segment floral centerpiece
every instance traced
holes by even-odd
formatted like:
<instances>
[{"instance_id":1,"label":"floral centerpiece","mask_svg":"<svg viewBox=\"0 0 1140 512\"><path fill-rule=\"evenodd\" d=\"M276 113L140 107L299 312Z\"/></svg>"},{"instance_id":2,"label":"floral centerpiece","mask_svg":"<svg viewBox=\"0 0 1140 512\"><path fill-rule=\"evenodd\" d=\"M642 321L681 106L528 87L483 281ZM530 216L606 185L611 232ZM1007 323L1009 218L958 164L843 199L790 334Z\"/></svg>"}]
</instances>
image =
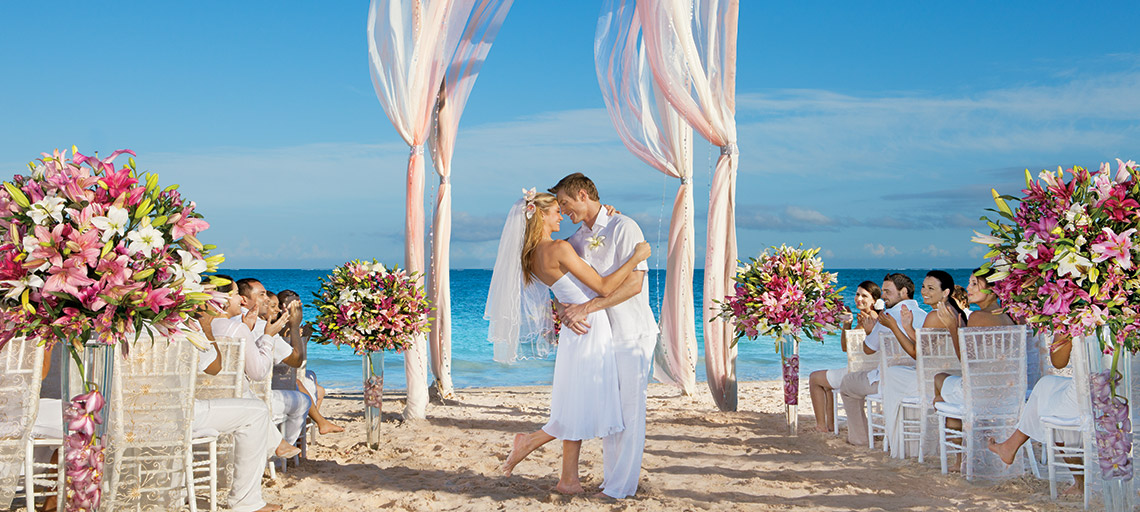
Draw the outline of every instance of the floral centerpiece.
<instances>
[{"instance_id":1,"label":"floral centerpiece","mask_svg":"<svg viewBox=\"0 0 1140 512\"><path fill-rule=\"evenodd\" d=\"M759 258L751 258L748 263L738 268L734 293L721 302L716 316L734 324L735 335L734 344L742 338L754 339L760 336L770 336L776 338L776 349L781 355L784 383L784 397L789 427L794 434L796 426L796 406L798 402L798 344L802 336L821 342L824 334L838 330L839 318L847 311L839 294L844 288L835 288L837 274L824 272L822 260L817 257L819 249L799 249L782 245L764 251Z\"/></svg>"},{"instance_id":2,"label":"floral centerpiece","mask_svg":"<svg viewBox=\"0 0 1140 512\"><path fill-rule=\"evenodd\" d=\"M138 173L133 158L116 170L114 160L130 150L118 150L105 159L81 154L74 146L70 154L56 150L29 164L29 175L16 175L0 189L0 297L0 347L14 337L35 338L48 345L62 340L82 370L81 346L89 340L120 347L124 354L144 329L169 336L183 329L194 312L211 302L221 304L225 297L212 291L215 283L202 285L201 273L214 271L224 257L207 255L215 247L202 244L196 236L208 227L192 201L184 201L174 185L160 189L157 173ZM65 412L69 430L67 464L68 508L93 507L99 503L103 455L96 431L104 401L99 389L84 376L84 393L72 399Z\"/></svg>"},{"instance_id":3,"label":"floral centerpiece","mask_svg":"<svg viewBox=\"0 0 1140 512\"><path fill-rule=\"evenodd\" d=\"M1105 162L1093 173L1081 167L1040 172L1035 181L1029 171L1025 172L1026 187L1019 198L993 192L998 218L983 217L990 229L988 236L977 232L974 241L990 247L985 266L994 270L992 291L1001 299L1005 311L1028 322L1035 330L1052 332L1077 341L1095 337L1095 346L1089 352L1090 360L1100 360L1099 354L1111 355L1111 363L1102 372L1089 375L1095 413L1098 451L1104 478L1127 480L1132 476L1130 423L1127 396L1120 393L1118 364L1124 353L1140 349L1140 280L1133 254L1140 248L1134 244L1140 212L1140 180L1135 162L1118 160L1116 168Z\"/></svg>"},{"instance_id":4,"label":"floral centerpiece","mask_svg":"<svg viewBox=\"0 0 1140 512\"><path fill-rule=\"evenodd\" d=\"M430 330L429 313L432 309L423 288L416 279L416 273L408 273L396 267L388 268L375 260L369 263L354 260L334 269L331 274L321 281L321 287L315 294L314 304L317 310L315 342L325 344L347 345L364 358L364 397L369 445L377 449L379 441L379 420L383 383L382 353L386 350L402 351L411 346L416 336Z\"/></svg>"}]
</instances>

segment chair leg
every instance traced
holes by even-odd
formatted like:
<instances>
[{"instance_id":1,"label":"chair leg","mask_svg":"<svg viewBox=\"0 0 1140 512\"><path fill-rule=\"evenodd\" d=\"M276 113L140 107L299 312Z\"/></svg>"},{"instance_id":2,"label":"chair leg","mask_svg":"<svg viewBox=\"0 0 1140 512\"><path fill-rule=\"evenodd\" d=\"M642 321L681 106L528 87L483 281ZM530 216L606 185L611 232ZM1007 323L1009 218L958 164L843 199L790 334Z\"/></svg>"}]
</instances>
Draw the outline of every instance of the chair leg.
<instances>
[{"instance_id":1,"label":"chair leg","mask_svg":"<svg viewBox=\"0 0 1140 512\"><path fill-rule=\"evenodd\" d=\"M24 472L24 483L26 507L27 512L34 512L35 508L34 473L34 463L33 456L34 452L33 441L29 439L25 449Z\"/></svg>"},{"instance_id":2,"label":"chair leg","mask_svg":"<svg viewBox=\"0 0 1140 512\"><path fill-rule=\"evenodd\" d=\"M833 421L831 426L833 434L838 435L838 424L839 398L838 394L834 388L831 392L831 396L833 404L832 408L833 410Z\"/></svg>"},{"instance_id":3,"label":"chair leg","mask_svg":"<svg viewBox=\"0 0 1140 512\"><path fill-rule=\"evenodd\" d=\"M193 460L193 451L192 449L184 455L184 476L186 483L187 500L190 512L197 512L197 499L194 479Z\"/></svg>"},{"instance_id":4,"label":"chair leg","mask_svg":"<svg viewBox=\"0 0 1140 512\"><path fill-rule=\"evenodd\" d=\"M868 434L868 448L873 451L874 448L874 431L871 410L872 406L872 402L868 400L865 400L865 415L867 424L866 426L866 430Z\"/></svg>"},{"instance_id":5,"label":"chair leg","mask_svg":"<svg viewBox=\"0 0 1140 512\"><path fill-rule=\"evenodd\" d=\"M217 487L218 483L217 466L217 439L210 441L209 448L209 466L210 508L210 512L216 512L217 508Z\"/></svg>"},{"instance_id":6,"label":"chair leg","mask_svg":"<svg viewBox=\"0 0 1140 512\"><path fill-rule=\"evenodd\" d=\"M939 454L941 470L942 474L948 474L948 466L946 448L947 439L946 434L945 419L941 416L936 416L939 428Z\"/></svg>"}]
</instances>

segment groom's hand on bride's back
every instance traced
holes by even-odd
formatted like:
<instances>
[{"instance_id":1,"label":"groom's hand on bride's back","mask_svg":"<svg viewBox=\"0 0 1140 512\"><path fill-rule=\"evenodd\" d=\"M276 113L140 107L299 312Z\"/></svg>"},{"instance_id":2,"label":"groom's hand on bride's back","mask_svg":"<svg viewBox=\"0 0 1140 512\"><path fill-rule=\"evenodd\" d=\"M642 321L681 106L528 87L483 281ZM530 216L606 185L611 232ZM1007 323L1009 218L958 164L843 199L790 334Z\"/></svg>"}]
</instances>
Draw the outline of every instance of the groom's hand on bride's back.
<instances>
[{"instance_id":1,"label":"groom's hand on bride's back","mask_svg":"<svg viewBox=\"0 0 1140 512\"><path fill-rule=\"evenodd\" d=\"M588 304L585 303L581 304L573 304L569 305L563 304L559 316L563 326L568 326L574 332L579 335L584 335L590 329L590 324L585 321L589 313L587 308Z\"/></svg>"}]
</instances>

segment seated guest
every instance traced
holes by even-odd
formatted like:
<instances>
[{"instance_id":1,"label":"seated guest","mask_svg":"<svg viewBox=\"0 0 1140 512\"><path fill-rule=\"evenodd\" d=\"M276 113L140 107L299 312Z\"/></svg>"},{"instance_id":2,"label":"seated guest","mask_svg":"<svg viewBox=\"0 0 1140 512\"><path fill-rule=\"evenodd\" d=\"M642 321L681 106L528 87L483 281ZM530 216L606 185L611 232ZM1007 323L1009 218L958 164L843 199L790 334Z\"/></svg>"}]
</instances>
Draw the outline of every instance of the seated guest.
<instances>
[{"instance_id":1,"label":"seated guest","mask_svg":"<svg viewBox=\"0 0 1140 512\"><path fill-rule=\"evenodd\" d=\"M898 457L902 455L903 444L900 412L903 399L917 395L918 386L916 369L913 365L904 364L887 367L880 388L883 396L884 418L892 456ZM956 327L965 322L966 317L950 296L955 286L952 277L947 272L939 270L931 270L924 279L921 294L925 304L931 307L934 312L945 312L945 318L938 314L929 314L919 311L925 318L921 323L923 328L934 329L946 329L948 323L953 323ZM904 305L901 310L902 327L893 318L885 319L884 323L890 328L901 347L912 359L917 359L917 337L912 316L917 314Z\"/></svg>"},{"instance_id":2,"label":"seated guest","mask_svg":"<svg viewBox=\"0 0 1140 512\"><path fill-rule=\"evenodd\" d=\"M955 285L952 297L959 308L961 310L965 313L968 318L972 311L970 310L967 290L962 285Z\"/></svg>"},{"instance_id":3,"label":"seated guest","mask_svg":"<svg viewBox=\"0 0 1140 512\"><path fill-rule=\"evenodd\" d=\"M1001 310L997 296L990 291L990 284L987 279L993 274L992 268L978 275L981 269L976 269L970 277L967 290L968 298L971 303L979 306L979 310L970 314L966 327L991 327L1015 325L1013 319ZM956 403L961 403L965 400L962 394L961 377L946 373L941 373L935 376L935 402L944 401ZM957 356L961 360L958 332L958 325L948 326Z\"/></svg>"},{"instance_id":4,"label":"seated guest","mask_svg":"<svg viewBox=\"0 0 1140 512\"><path fill-rule=\"evenodd\" d=\"M292 346L302 348L302 361L307 360L307 343L311 336L313 330L307 322L302 327L303 313L303 305L297 293L291 290L282 290L278 296L282 309L289 312L289 323L284 331L285 336ZM312 404L308 412L309 418L313 420L321 434L344 432L343 428L332 423L319 412L325 395L325 389L317 383L315 372L306 369L303 375L298 375L296 379L297 389L309 396Z\"/></svg>"},{"instance_id":5,"label":"seated guest","mask_svg":"<svg viewBox=\"0 0 1140 512\"><path fill-rule=\"evenodd\" d=\"M234 439L234 477L228 499L229 508L234 511L263 511L280 510L282 506L265 503L261 494L261 478L267 458L272 455L293 453L296 448L286 445L276 436L269 436L268 432L275 429L270 421L270 412L264 402L255 398L226 398L222 399L195 400L193 429L196 433L213 431L232 434ZM198 370L215 376L222 368L221 355L212 332L212 314L204 313L198 317L197 327L211 343L209 347L200 352Z\"/></svg>"},{"instance_id":6,"label":"seated guest","mask_svg":"<svg viewBox=\"0 0 1140 512\"><path fill-rule=\"evenodd\" d=\"M834 422L833 413L834 411L832 389L838 389L843 378L847 373L847 367L835 369L819 370L811 373L809 379L810 395L817 423L816 428L817 432L829 432ZM881 298L880 286L871 281L863 281L857 288L854 300L856 309L855 325L866 333L871 331L877 320L878 313L873 309L874 303ZM846 330L852 329L852 319L848 314L849 318L845 320L844 331L841 335L841 349L847 353Z\"/></svg>"},{"instance_id":7,"label":"seated guest","mask_svg":"<svg viewBox=\"0 0 1140 512\"><path fill-rule=\"evenodd\" d=\"M1012 464L1018 451L1024 443L1030 439L1043 443L1047 442L1047 431L1040 418L1048 416L1061 417L1075 417L1079 415L1075 386L1071 377L1056 375L1045 375L1040 378L1022 409L1017 428L1009 438L999 443L992 438L988 439L988 449L999 455L1006 464ZM1050 360L1055 368L1064 368L1069 365L1072 347L1071 338L1059 336L1057 341L1051 347ZM1059 431L1061 446L1081 443L1079 432ZM1082 474L1076 473L1073 486L1065 490L1062 494L1072 494L1082 492L1084 483ZM1081 458L1064 458L1069 464L1081 464Z\"/></svg>"},{"instance_id":8,"label":"seated guest","mask_svg":"<svg viewBox=\"0 0 1140 512\"><path fill-rule=\"evenodd\" d=\"M864 353L874 355L880 348L882 333L892 330L884 322L889 317L891 323L897 324L902 318L901 314L904 307L912 312L910 326L912 330L924 322L926 314L913 299L914 285L910 278L900 272L886 275L881 288L881 296L887 309L884 314L878 314L878 320L864 341ZM844 407L847 413L848 435L848 442L857 445L868 445L867 424L864 405L866 396L877 393L879 389L879 369L848 373L841 381L840 389Z\"/></svg>"},{"instance_id":9,"label":"seated guest","mask_svg":"<svg viewBox=\"0 0 1140 512\"><path fill-rule=\"evenodd\" d=\"M274 414L274 422L283 421L282 436L291 445L295 444L301 435L307 413L311 404L308 396L294 389L273 389L272 394L272 410ZM271 323L263 319L255 317L255 323L252 330L255 335L266 335L272 338L272 364L283 363L293 368L299 367L302 361L301 351L284 340L279 334L290 319L287 311L281 314ZM245 278L237 281L238 293L242 298L243 306L250 308L256 305L259 310L269 310L271 306L265 288L257 279Z\"/></svg>"}]
</instances>

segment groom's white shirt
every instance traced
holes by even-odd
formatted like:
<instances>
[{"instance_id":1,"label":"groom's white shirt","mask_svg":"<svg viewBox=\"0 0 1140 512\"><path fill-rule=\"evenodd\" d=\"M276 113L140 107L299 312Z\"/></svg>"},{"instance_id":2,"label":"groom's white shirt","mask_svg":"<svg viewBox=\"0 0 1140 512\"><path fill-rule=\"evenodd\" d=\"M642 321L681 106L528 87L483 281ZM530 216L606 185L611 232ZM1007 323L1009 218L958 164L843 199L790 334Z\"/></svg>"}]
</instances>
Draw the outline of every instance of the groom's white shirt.
<instances>
[{"instance_id":1,"label":"groom's white shirt","mask_svg":"<svg viewBox=\"0 0 1140 512\"><path fill-rule=\"evenodd\" d=\"M600 208L592 229L583 223L568 240L578 254L602 276L610 275L634 254L636 244L645 240L642 232L636 222L620 213L610 217L604 208ZM655 343L658 327L650 308L646 272L643 276L641 292L627 300L606 310L610 320L615 344L631 343L648 338ZM647 271L649 265L644 261L637 265L636 270Z\"/></svg>"}]
</instances>

